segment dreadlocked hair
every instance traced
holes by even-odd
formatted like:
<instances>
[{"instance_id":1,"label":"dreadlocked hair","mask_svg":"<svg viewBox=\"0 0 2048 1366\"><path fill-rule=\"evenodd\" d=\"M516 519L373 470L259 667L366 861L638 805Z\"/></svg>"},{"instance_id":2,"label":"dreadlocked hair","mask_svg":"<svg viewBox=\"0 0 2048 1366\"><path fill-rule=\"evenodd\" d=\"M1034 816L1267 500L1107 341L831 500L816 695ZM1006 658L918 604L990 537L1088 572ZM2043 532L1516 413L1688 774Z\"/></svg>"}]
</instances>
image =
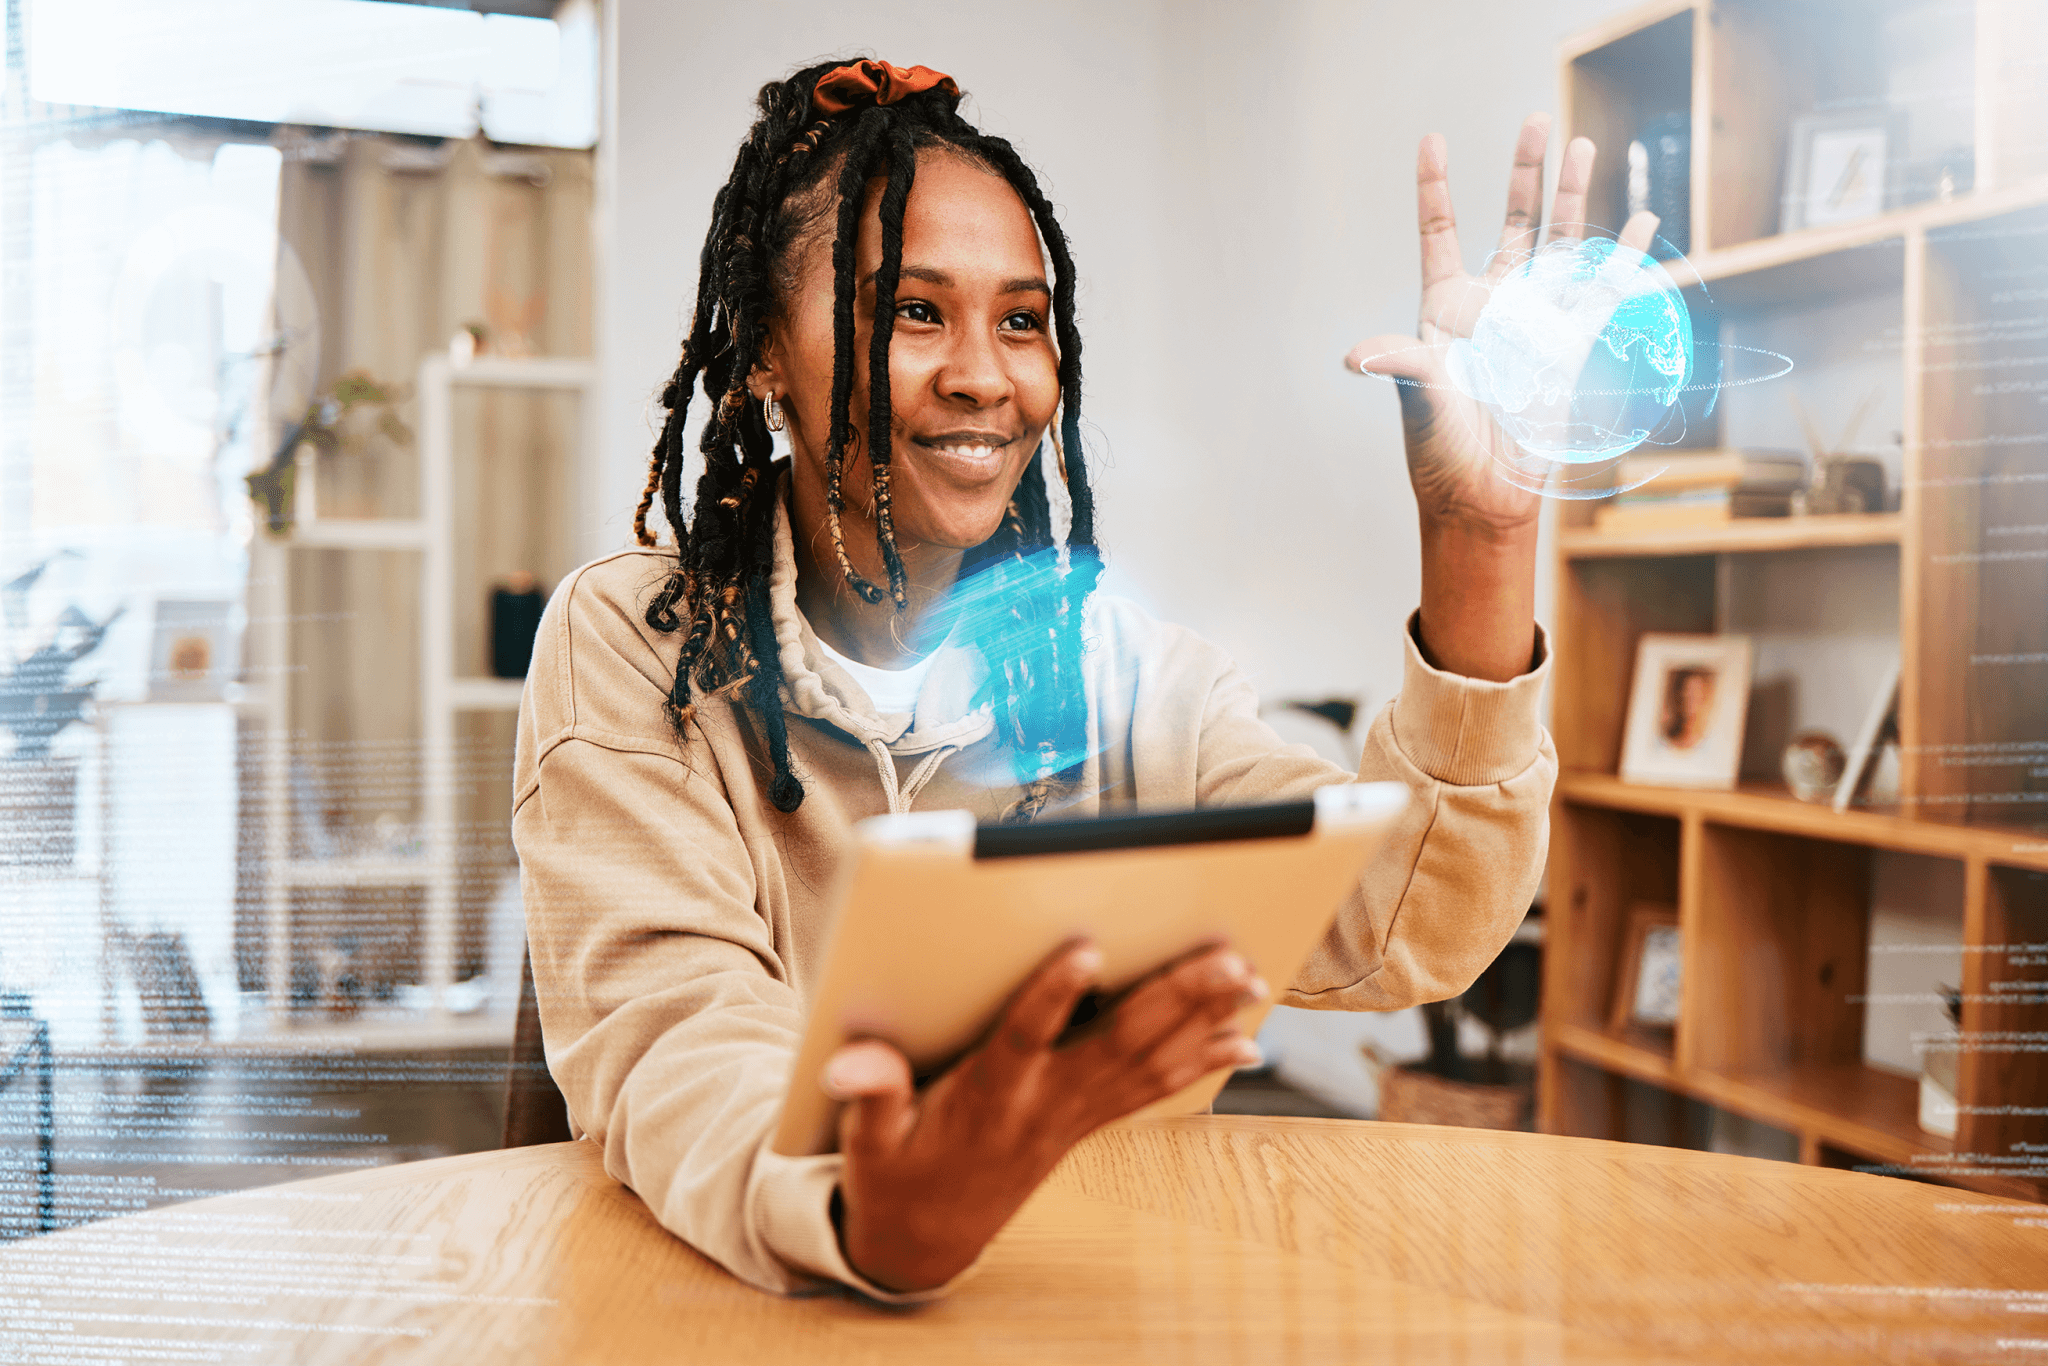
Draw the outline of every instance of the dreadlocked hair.
<instances>
[{"instance_id":1,"label":"dreadlocked hair","mask_svg":"<svg viewBox=\"0 0 2048 1366\"><path fill-rule=\"evenodd\" d=\"M633 523L639 544L658 544L647 518L658 500L674 539L676 560L645 611L649 627L683 639L665 710L681 737L701 696L728 695L744 702L762 727L773 772L769 798L784 813L797 810L805 793L791 766L769 592L778 479L763 403L747 391L776 305L796 284L796 245L832 214L834 360L826 461L829 531L840 573L865 601L907 610L905 571L896 543L892 502L889 357L902 259L904 214L920 149L944 146L1005 179L1028 207L1054 266L1054 332L1059 355L1061 426L1053 447L1072 510L1063 556L1059 554L1045 481L1046 446L1035 453L1000 529L963 559L962 581L985 574L997 626L979 641L991 667L983 692L1026 793L1008 815L1028 820L1077 775L1088 747L1080 617L1102 567L1080 437L1081 342L1074 318L1075 276L1065 237L1033 174L1007 140L981 133L958 114L959 93L941 87L820 117L811 103L818 80L841 64L821 62L759 89L756 118L717 197L702 252L691 326L677 368L661 393L666 414ZM883 584L857 572L843 544L844 474L861 441L851 422L856 340L854 248L867 186L879 177L882 248L868 357L868 451ZM685 417L694 387L711 405L698 445L703 467L687 514L682 497ZM1056 558L1065 563L1049 578L1044 567Z\"/></svg>"}]
</instances>

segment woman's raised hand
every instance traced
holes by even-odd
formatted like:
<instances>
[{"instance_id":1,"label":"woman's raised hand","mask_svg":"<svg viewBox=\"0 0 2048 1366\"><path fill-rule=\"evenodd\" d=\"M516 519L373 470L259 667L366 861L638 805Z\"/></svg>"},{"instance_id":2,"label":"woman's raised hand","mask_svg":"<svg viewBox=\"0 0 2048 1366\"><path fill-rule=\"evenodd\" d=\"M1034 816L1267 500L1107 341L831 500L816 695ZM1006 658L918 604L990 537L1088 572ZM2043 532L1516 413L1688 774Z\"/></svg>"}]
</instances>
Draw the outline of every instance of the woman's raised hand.
<instances>
[{"instance_id":1,"label":"woman's raised hand","mask_svg":"<svg viewBox=\"0 0 2048 1366\"><path fill-rule=\"evenodd\" d=\"M1533 524L1540 506L1539 496L1498 475L1496 458L1513 454L1512 442L1481 406L1452 386L1446 366L1446 346L1455 339L1469 336L1495 285L1540 241L1542 181L1551 120L1540 112L1526 119L1516 144L1508 188L1506 221L1485 273L1474 277L1463 265L1449 187L1446 148L1440 134L1424 138L1418 154L1417 187L1422 286L1417 338L1388 334L1359 343L1346 357L1348 367L1398 380L1407 464L1423 521L1497 535ZM1581 136L1566 147L1550 213L1552 238L1581 237L1588 229L1583 220L1595 156L1594 143ZM1619 234L1622 244L1647 252L1659 220L1646 212L1631 219Z\"/></svg>"},{"instance_id":2,"label":"woman's raised hand","mask_svg":"<svg viewBox=\"0 0 2048 1366\"><path fill-rule=\"evenodd\" d=\"M1268 992L1242 957L1216 944L1164 967L1128 992L1107 1016L1063 1043L1058 1042L1101 968L1100 951L1081 941L1055 952L1019 990L989 1038L920 1092L914 1090L910 1066L898 1050L874 1039L850 1043L834 1054L821 1079L828 1093L848 1102L841 1117L841 1238L848 1260L864 1277L897 1292L938 1287L965 1269L1073 1144L1098 1127L1166 1097L1220 1068L1251 1065L1259 1054L1234 1023L1237 1010Z\"/></svg>"}]
</instances>

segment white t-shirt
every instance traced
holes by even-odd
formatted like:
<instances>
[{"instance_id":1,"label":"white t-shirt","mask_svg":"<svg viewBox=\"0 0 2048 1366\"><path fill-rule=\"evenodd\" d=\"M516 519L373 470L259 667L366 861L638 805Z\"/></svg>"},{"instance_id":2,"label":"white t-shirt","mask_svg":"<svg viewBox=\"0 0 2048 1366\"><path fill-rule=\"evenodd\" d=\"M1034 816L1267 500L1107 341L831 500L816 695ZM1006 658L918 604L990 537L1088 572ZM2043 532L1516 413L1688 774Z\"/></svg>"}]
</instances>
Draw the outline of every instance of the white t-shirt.
<instances>
[{"instance_id":1,"label":"white t-shirt","mask_svg":"<svg viewBox=\"0 0 2048 1366\"><path fill-rule=\"evenodd\" d=\"M914 712L916 699L938 651L934 650L907 666L897 669L883 669L850 659L819 638L818 644L828 658L845 670L868 695L880 716Z\"/></svg>"}]
</instances>

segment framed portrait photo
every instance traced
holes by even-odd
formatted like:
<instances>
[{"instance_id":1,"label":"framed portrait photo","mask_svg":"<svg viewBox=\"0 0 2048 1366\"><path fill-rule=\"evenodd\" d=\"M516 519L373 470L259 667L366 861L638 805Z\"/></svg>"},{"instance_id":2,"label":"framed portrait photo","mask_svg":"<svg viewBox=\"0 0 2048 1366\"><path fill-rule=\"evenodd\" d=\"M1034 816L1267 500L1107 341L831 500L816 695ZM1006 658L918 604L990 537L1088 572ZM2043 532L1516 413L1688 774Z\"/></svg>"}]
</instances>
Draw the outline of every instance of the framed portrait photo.
<instances>
[{"instance_id":1,"label":"framed portrait photo","mask_svg":"<svg viewBox=\"0 0 2048 1366\"><path fill-rule=\"evenodd\" d=\"M1752 647L1747 636L1647 633L1640 638L1624 736L1620 776L1627 781L1664 785L1727 789L1734 787L1739 767L1751 683Z\"/></svg>"},{"instance_id":2,"label":"framed portrait photo","mask_svg":"<svg viewBox=\"0 0 2048 1366\"><path fill-rule=\"evenodd\" d=\"M1679 920L1675 906L1648 903L1632 905L1618 968L1610 1027L1618 1033L1629 1028L1671 1029L1677 1024L1680 1015L1682 960Z\"/></svg>"},{"instance_id":3,"label":"framed portrait photo","mask_svg":"<svg viewBox=\"0 0 2048 1366\"><path fill-rule=\"evenodd\" d=\"M1863 109L1810 115L1795 120L1791 129L1780 231L1784 232L1855 221L1877 215L1892 205L1890 167L1902 144L1898 117L1888 111Z\"/></svg>"}]
</instances>

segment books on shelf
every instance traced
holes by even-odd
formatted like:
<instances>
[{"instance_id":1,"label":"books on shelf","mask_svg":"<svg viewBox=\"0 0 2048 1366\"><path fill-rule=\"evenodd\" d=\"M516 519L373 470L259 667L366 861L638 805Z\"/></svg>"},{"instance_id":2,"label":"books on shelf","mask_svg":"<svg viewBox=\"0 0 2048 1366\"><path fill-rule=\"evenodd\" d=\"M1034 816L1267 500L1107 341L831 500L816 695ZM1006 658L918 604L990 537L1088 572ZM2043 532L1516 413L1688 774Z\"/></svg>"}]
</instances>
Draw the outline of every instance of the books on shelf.
<instances>
[{"instance_id":1,"label":"books on shelf","mask_svg":"<svg viewBox=\"0 0 2048 1366\"><path fill-rule=\"evenodd\" d=\"M1717 526L1739 518L1787 516L1791 510L1791 494L1804 483L1806 468L1803 458L1790 451L1713 450L1700 452L1639 454L1623 459L1616 474L1624 490L1595 512L1595 525L1600 531L1622 534Z\"/></svg>"},{"instance_id":2,"label":"books on shelf","mask_svg":"<svg viewBox=\"0 0 2048 1366\"><path fill-rule=\"evenodd\" d=\"M1739 493L1724 489L1701 489L1637 499L1622 496L1601 507L1595 514L1595 525L1600 531L1620 534L1723 525L1737 518L1788 516L1790 511L1789 493Z\"/></svg>"},{"instance_id":3,"label":"books on shelf","mask_svg":"<svg viewBox=\"0 0 2048 1366\"><path fill-rule=\"evenodd\" d=\"M1682 489L1708 487L1787 492L1805 483L1806 459L1802 453L1789 450L1712 449L1704 450L1638 452L1623 459L1618 468L1618 483L1628 491L1620 496L1665 494Z\"/></svg>"}]
</instances>

